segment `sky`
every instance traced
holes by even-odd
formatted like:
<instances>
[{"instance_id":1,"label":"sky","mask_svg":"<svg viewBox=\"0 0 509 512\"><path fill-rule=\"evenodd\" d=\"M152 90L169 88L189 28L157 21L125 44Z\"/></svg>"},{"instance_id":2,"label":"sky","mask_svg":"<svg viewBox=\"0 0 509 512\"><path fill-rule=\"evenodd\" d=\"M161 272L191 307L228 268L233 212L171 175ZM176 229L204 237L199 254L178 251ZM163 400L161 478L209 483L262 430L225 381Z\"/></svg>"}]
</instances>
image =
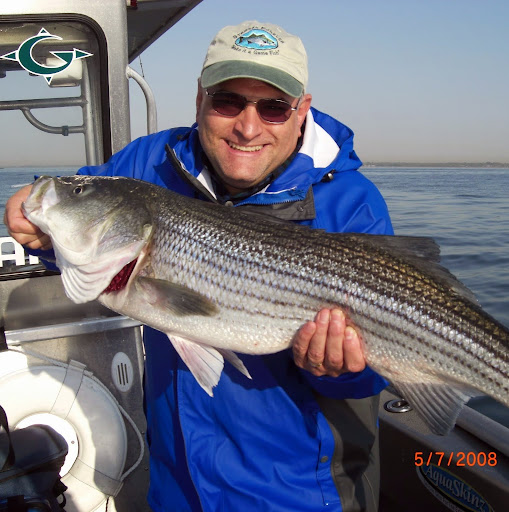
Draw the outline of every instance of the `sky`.
<instances>
[{"instance_id":1,"label":"sky","mask_svg":"<svg viewBox=\"0 0 509 512\"><path fill-rule=\"evenodd\" d=\"M308 52L310 78L307 91L313 95L313 106L328 113L354 130L356 151L364 162L509 162L509 2L505 0L338 0L258 0L254 3L229 0L205 0L165 34L150 48L132 63L132 67L144 75L154 92L158 107L158 129L191 124L194 120L196 85L207 47L216 32L224 26L251 19L279 24L286 30L301 37ZM141 92L135 84L131 84L132 138L145 134L145 114ZM10 150L20 142L10 138L12 117L0 125L0 140L8 140ZM43 161L47 156L43 147L37 152ZM19 154L27 153L20 148Z\"/></svg>"}]
</instances>

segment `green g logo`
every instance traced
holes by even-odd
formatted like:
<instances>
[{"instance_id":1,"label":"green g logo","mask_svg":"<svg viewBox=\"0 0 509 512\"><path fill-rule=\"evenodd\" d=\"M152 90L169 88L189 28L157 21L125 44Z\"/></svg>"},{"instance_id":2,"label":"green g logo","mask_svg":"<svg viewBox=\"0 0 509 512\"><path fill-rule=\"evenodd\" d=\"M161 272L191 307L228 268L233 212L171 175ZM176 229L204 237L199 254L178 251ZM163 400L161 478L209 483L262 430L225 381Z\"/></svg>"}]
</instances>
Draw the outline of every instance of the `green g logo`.
<instances>
[{"instance_id":1,"label":"green g logo","mask_svg":"<svg viewBox=\"0 0 509 512\"><path fill-rule=\"evenodd\" d=\"M63 40L59 36L51 34L43 28L42 28L38 34L23 41L16 51L0 56L1 59L16 61L26 70L33 74L43 76L50 85L53 76L68 68L73 61L91 56L92 54L75 48L71 51L56 51L48 52L62 61L62 65L52 66L45 66L35 61L32 54L33 49L36 44L43 40L50 39Z\"/></svg>"}]
</instances>

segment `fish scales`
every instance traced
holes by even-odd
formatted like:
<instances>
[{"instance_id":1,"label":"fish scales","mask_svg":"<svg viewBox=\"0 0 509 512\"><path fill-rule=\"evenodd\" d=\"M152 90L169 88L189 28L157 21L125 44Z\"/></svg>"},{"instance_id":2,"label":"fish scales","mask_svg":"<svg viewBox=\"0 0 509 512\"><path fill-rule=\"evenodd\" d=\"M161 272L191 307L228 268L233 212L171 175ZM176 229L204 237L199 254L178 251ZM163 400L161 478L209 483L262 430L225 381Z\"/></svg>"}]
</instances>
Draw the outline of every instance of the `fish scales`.
<instances>
[{"instance_id":1,"label":"fish scales","mask_svg":"<svg viewBox=\"0 0 509 512\"><path fill-rule=\"evenodd\" d=\"M213 270L219 268L234 278L232 285L236 285L236 293L243 294L250 289L246 286L246 280L268 292L260 295L261 299L266 298L270 303L274 289L294 290L299 293L317 283L316 278L311 277L317 272L309 265L292 270L290 266L282 269L280 263L284 260L284 256L275 259L270 257L270 251L278 234L277 230L264 230L261 237L249 237L248 225L243 231L238 230L234 241L230 230L226 232L226 236L222 236L224 216L220 216L215 225L208 221L209 229L208 233L193 232L190 228L176 230L182 232L172 234L174 240L170 251L171 257L179 261L179 270L186 271L193 276L209 278L217 273ZM171 272L164 259L158 261L161 272ZM222 283L223 275L218 275L214 285L220 288L224 286ZM281 303L290 305L289 295L281 297ZM322 295L316 294L316 298L323 301ZM190 217L194 216L196 212L191 212ZM185 250L191 246L194 250ZM193 226L193 219L188 223ZM228 291L234 290L230 285Z\"/></svg>"},{"instance_id":2,"label":"fish scales","mask_svg":"<svg viewBox=\"0 0 509 512\"><path fill-rule=\"evenodd\" d=\"M473 362L464 361L463 365L470 371L480 373L485 377L490 377L477 368L475 364L483 362L482 354L476 354L477 344L468 342L467 336L472 335L471 323L465 323L465 310L461 302L453 304L450 297L445 296L439 286L404 262L391 261L392 268L385 267L383 273L376 273L381 260L386 265L389 258L382 254L372 255L361 249L355 250L327 239L324 233L318 241L315 232L309 231L313 245L311 249L300 237L296 239L294 229L285 230L278 224L265 224L258 229L251 229L251 225L235 226L235 234L238 238L234 246L230 247L231 231L224 226L229 210L216 210L217 233L206 232L209 260L214 266L215 254L231 258L231 263L239 270L231 273L238 278L237 287L228 286L227 292L241 294L245 286L245 280L257 280L246 272L244 250L251 247L249 263L254 263L259 271L264 270L268 275L264 281L265 289L256 298L263 301L265 294L267 304L274 303L269 294L279 287L287 292L290 287L284 285L286 279L308 283L314 288L318 283L322 286L311 298L324 297L324 290L331 293L324 304L339 304L348 307L360 327L374 336L379 329L381 318L376 319L375 327L369 331L365 322L374 313L383 309L383 297L375 293L373 298L369 299L369 291L378 292L392 282L395 293L406 298L406 302L400 302L396 311L390 309L388 319L394 340L394 331L401 332L411 330L412 326L399 327L396 318L409 318L407 309L413 309L416 329L421 326L424 334L433 329L442 334L444 322L441 318L446 316L449 324L454 324L448 331L450 341L457 344L461 351L450 351L443 355L456 360L463 356L463 351L472 352ZM353 275L362 276L358 270L369 271L368 275L378 277L367 282L360 277L351 281L342 289L330 281L330 275L337 275L344 272L345 265L351 265ZM441 345L443 336L437 336L431 340L415 332L415 337L429 350ZM281 259L285 260L284 250L289 247L301 257L292 256L291 263L281 272ZM415 309L410 305L421 300L423 295L429 297L428 308ZM344 301L338 299L338 290L358 298ZM202 225L207 219L203 216L197 220L197 225ZM189 235L196 244L197 234L190 231ZM210 275L209 269L205 269L202 275ZM389 336L380 345L386 347ZM305 285L300 285L299 291L307 289ZM299 254L299 247L304 247L303 254ZM481 316L477 315L480 322L486 324ZM206 225L211 226L210 217ZM289 307L290 302L281 303ZM274 251L276 244L279 252Z\"/></svg>"},{"instance_id":3,"label":"fish scales","mask_svg":"<svg viewBox=\"0 0 509 512\"><path fill-rule=\"evenodd\" d=\"M482 355L476 355L480 344L467 343L468 337L476 337L476 329L491 336L491 346L496 352L497 346L496 336L504 335L507 344L507 333L502 331L499 326L478 311L461 298L447 296L443 287L405 262L392 259L381 253L371 254L361 248L355 250L322 233L317 238L315 230L305 232L313 243L312 248L304 242L302 233L296 238L294 229L285 229L277 223L252 228L252 221L248 220L245 224L235 224L236 234L239 238L237 247L255 247L259 241L265 245L264 250L255 253L262 257L254 262L259 268L273 271L271 277L282 281L302 279L313 286L319 283L323 286L314 298L323 297L323 289L331 290L330 302L338 304L338 292L355 290L359 294L363 291L366 298L374 290L376 299L366 299L366 304L378 310L383 308L384 295L376 295L380 290L386 290L392 283L394 292L407 301L400 300L398 311L390 310L391 315L408 318L407 309L412 309L415 326L422 326L425 332L433 329L442 334L447 325L447 338L473 354L476 362L482 362ZM227 234L225 238L218 238L218 244L212 248L211 254L220 253L231 258L234 265L241 264L241 251L229 250L227 243L231 233L228 229L219 227L219 231ZM357 277L342 290L334 284L330 287L330 275L344 274L346 265L351 265L351 273ZM217 225L223 226L229 217L229 210L214 210ZM289 247L301 257L292 253L291 264L280 270L281 260L287 261L284 249ZM350 307L355 314L361 315L359 308L355 308L355 300L341 304ZM271 279L267 283L271 290L278 286L278 282ZM500 350L499 354L507 363L507 353ZM204 222L209 212L208 208L198 223ZM237 274L239 278L249 278L240 270ZM433 346L421 337L421 341L429 348ZM367 281L361 277L367 275L375 278ZM436 346L441 341L441 336L435 339ZM450 357L461 357L451 352ZM419 308L411 307L419 302ZM475 371L475 364L470 367Z\"/></svg>"},{"instance_id":4,"label":"fish scales","mask_svg":"<svg viewBox=\"0 0 509 512\"><path fill-rule=\"evenodd\" d=\"M322 307L340 306L361 334L367 362L377 371L388 378L412 403L435 432L445 433L451 428L462 404L472 395L472 388L488 394L509 406L509 331L483 311L466 288L437 263L438 251L436 244L418 237L390 237L356 234L333 234L267 219L261 215L190 199L143 182L122 178L81 178L44 179L33 193L32 203L38 203L47 191L55 203L40 221L47 229L56 247L63 223L51 227L47 219L61 210L67 214L66 223L82 222L86 209L91 226L106 226L95 250L96 256L113 249L120 234L134 246L132 259L140 259L124 290L107 294L97 285L99 300L113 309L166 332L203 387L211 394L214 383L203 376L183 350L181 346L222 350L217 359L232 351L255 354L275 352L289 347L294 333ZM61 253L64 283L79 282L80 272L90 264L74 265ZM80 200L69 194L73 187L84 187L89 205L80 209L73 204ZM80 301L80 293L69 283L66 293ZM42 215L30 212L30 197L25 210L34 223ZM245 373L242 363L229 354L228 359ZM87 225L82 225L74 231L88 233ZM116 211L122 212L122 221L115 221ZM66 272L74 278L66 281Z\"/></svg>"},{"instance_id":5,"label":"fish scales","mask_svg":"<svg viewBox=\"0 0 509 512\"><path fill-rule=\"evenodd\" d=\"M252 263L254 267L272 273L271 277L281 277L291 279L300 279L313 285L320 283L333 291L333 298L336 298L338 289L335 285L330 286L330 274L338 271L345 273L345 267L356 263L356 268L364 271L369 270L370 276L377 276L375 265L367 266L373 258L365 252L358 251L350 257L344 257L341 245L327 245L328 253L324 258L323 244L316 244L310 253L308 247L304 247L305 253L300 255L290 254L291 266L284 251L286 239L290 241L290 248L299 250L303 243L302 237L295 239L295 230L290 231L290 237L284 238L280 224L264 226L262 241L266 242L265 252L251 252L246 255L237 247L244 248L254 247L256 229L246 228L244 233L238 232L239 242L231 247L231 232L227 232L227 237L222 239L207 235L208 241L213 241L204 252L209 253L208 261L210 265L216 267L217 258L224 259L230 263L230 274L249 279L241 265ZM401 279L401 272L410 272L397 266L393 279L386 270L379 275L379 279L374 283L362 279L361 273L355 281L368 290L376 291L387 288L387 283L394 283L393 289L402 295L408 295L408 301L415 301L421 298L424 288L415 286L415 294L410 296L412 281ZM435 316L435 308L446 300L434 291L437 299L431 305L428 314ZM223 225L228 213L221 210L217 220L219 226ZM190 244L202 243L194 233L189 233ZM430 282L415 272L410 277L416 280L420 278ZM310 265L312 256L319 265ZM277 287L279 282L270 282L270 287ZM254 259L252 254L259 254L260 258ZM316 243L316 237L312 236L311 241ZM242 241L242 235L248 238ZM283 271L280 267L284 261ZM448 299L447 306L452 303ZM347 253L352 251L346 248ZM450 314L450 309L445 312ZM190 215L196 215L193 211ZM311 231L305 234L315 233Z\"/></svg>"},{"instance_id":6,"label":"fish scales","mask_svg":"<svg viewBox=\"0 0 509 512\"><path fill-rule=\"evenodd\" d=\"M253 225L252 219L235 219L234 223L229 223L231 209L198 209L196 203L193 210L186 212L185 223L181 224L184 232L188 234L188 240L183 240L183 245L200 246L197 251L203 257L199 250L204 248L204 241L208 242L208 260L214 262L218 255L222 255L234 265L246 264L245 255L247 249L252 264L261 271L271 272L265 282L272 290L279 285L277 279L281 277L280 263L282 259L286 262L284 253L276 252L282 257L270 262L270 258L274 256L273 246L275 241L278 249L289 246L292 250L303 248L297 258L294 254L291 263L291 267L297 266L298 272L289 272L287 264L283 277L293 280L297 279L312 286L329 279L331 273L338 272L334 265L338 260L343 267L350 265L352 269L352 274L362 276L369 269L368 276L381 277L377 280L363 281L358 278L357 282L365 288L377 291L393 283L393 289L402 296L409 295L408 301L416 301L421 299L421 293L427 291L431 299L430 307L426 314L432 318L438 317L437 308L444 304L450 307L445 311L449 317L451 301L436 291L436 285L430 289L430 280L404 263L392 261L384 255L377 254L373 255L338 244L323 243L327 238L323 232L317 237L315 231L309 231L305 233L313 244L311 248L303 242L301 232L296 239L294 229L285 229L279 224L272 224ZM243 279L256 279L245 273L246 268L242 268L235 275ZM337 302L337 288L333 287L331 301ZM382 274L376 274L379 263L386 265ZM239 240L232 246L232 230L229 224L233 225L233 233ZM199 273L200 278L209 275L208 269ZM185 211L185 205L178 204L177 208L181 211ZM391 276L387 265L391 265L395 272ZM212 222L215 228L213 236L209 231ZM464 315L460 315L459 327L463 325ZM208 231L203 233L203 225L208 225ZM315 276L318 271L320 279L306 277ZM457 309L461 314L461 305L455 304ZM413 287L417 295L410 296ZM420 319L426 318L421 309ZM489 328L491 324L486 322L484 329ZM191 230L194 223L198 229ZM305 283L299 290L306 289ZM421 286L411 286L415 282ZM205 234L204 240L199 234ZM318 293L315 297L322 296Z\"/></svg>"}]
</instances>

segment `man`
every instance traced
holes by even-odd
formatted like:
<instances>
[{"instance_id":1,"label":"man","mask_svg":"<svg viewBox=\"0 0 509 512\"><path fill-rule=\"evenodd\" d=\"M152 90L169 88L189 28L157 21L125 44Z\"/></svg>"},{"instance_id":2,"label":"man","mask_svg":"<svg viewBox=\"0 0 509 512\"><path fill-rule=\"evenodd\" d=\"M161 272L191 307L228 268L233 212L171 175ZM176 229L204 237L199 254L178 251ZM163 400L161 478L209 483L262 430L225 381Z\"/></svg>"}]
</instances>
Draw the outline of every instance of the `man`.
<instances>
[{"instance_id":1,"label":"man","mask_svg":"<svg viewBox=\"0 0 509 512\"><path fill-rule=\"evenodd\" d=\"M359 335L340 310L322 310L296 334L292 350L265 356L240 356L254 379L248 380L227 364L211 399L198 385L163 334L145 327L146 368L145 394L151 478L149 501L154 511L315 511L325 508L336 511L377 510L378 495L377 440L377 396L386 382L365 366ZM285 220L325 230L393 234L387 208L377 189L357 171L361 164L353 149L353 133L344 125L311 107L311 95L307 93L307 57L300 39L277 26L252 22L222 29L210 44L198 85L196 124L189 128L176 128L135 140L102 166L81 168L81 174L122 175L146 180L188 196L264 213ZM7 204L5 220L13 237L31 249L49 249L49 239L22 217L20 206L29 189L18 192Z\"/></svg>"}]
</instances>

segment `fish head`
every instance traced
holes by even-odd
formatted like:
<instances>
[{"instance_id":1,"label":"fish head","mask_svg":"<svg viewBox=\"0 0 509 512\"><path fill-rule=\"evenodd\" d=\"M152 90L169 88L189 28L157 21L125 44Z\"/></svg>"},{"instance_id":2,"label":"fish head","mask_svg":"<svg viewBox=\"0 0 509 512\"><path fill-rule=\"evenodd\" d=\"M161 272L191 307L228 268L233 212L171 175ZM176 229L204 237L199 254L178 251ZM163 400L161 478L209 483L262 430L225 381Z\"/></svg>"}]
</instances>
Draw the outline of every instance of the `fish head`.
<instances>
[{"instance_id":1,"label":"fish head","mask_svg":"<svg viewBox=\"0 0 509 512\"><path fill-rule=\"evenodd\" d=\"M137 194L136 180L111 177L73 176L69 177L41 177L35 182L31 193L23 205L24 216L51 237L55 253L57 265L61 271L66 293L74 302L85 302L96 299L107 287L124 266L135 260L148 245L152 234L152 216L145 199Z\"/></svg>"}]
</instances>

